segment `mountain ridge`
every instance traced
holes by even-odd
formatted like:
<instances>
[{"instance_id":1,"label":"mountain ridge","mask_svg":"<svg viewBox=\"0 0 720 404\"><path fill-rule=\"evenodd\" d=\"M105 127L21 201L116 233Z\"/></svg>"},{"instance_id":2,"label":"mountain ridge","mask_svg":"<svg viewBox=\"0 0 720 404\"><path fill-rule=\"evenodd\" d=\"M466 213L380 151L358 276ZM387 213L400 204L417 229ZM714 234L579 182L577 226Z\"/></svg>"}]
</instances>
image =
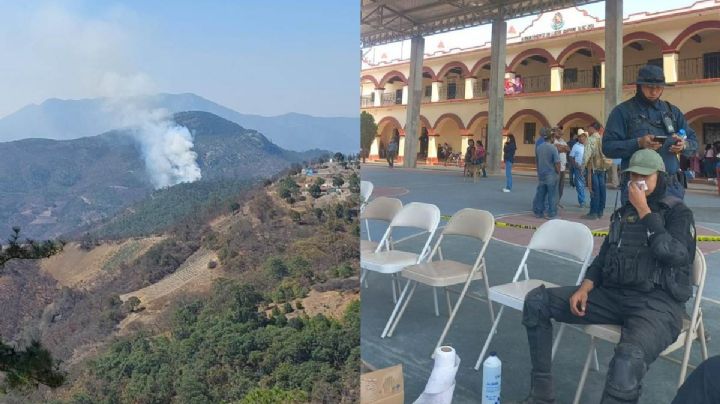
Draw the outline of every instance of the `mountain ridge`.
<instances>
[{"instance_id":1,"label":"mountain ridge","mask_svg":"<svg viewBox=\"0 0 720 404\"><path fill-rule=\"evenodd\" d=\"M91 136L124 126L117 108L127 103L142 109L152 110L162 108L174 113L185 111L202 111L212 113L247 128L253 128L284 149L299 151L311 149L324 149L346 153L358 150L359 119L350 117L319 117L293 112L272 116L267 116L241 113L193 93L159 93L152 95L113 100L106 98L90 98L71 100L51 98L39 104L30 104L0 119L0 142L31 138L69 139Z\"/></svg>"}]
</instances>

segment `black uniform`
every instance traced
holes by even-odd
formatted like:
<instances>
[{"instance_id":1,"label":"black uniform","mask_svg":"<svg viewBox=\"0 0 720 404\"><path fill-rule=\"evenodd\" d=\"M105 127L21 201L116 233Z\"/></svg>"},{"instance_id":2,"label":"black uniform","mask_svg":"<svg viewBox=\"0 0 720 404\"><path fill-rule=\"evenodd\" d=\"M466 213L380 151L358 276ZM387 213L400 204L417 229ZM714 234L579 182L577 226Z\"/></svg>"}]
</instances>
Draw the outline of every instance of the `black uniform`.
<instances>
[{"instance_id":1,"label":"black uniform","mask_svg":"<svg viewBox=\"0 0 720 404\"><path fill-rule=\"evenodd\" d=\"M656 190L647 198L651 213L640 220L634 207L629 202L613 213L610 233L605 239L598 255L586 272L585 278L593 281L595 288L589 293L584 317L575 316L570 310L569 299L578 287L537 288L527 294L523 314L523 323L527 329L533 369L533 384L541 384L545 380L550 387L552 332L551 318L561 322L577 324L613 324L622 326L622 336L609 367L602 403L635 403L640 395L640 383L649 366L665 348L676 340L681 330L685 303L692 294L690 280L695 251L695 235L693 213L677 198L666 194L666 185L663 176L659 176ZM534 385L533 397L544 396L552 403L550 389Z\"/></svg>"}]
</instances>

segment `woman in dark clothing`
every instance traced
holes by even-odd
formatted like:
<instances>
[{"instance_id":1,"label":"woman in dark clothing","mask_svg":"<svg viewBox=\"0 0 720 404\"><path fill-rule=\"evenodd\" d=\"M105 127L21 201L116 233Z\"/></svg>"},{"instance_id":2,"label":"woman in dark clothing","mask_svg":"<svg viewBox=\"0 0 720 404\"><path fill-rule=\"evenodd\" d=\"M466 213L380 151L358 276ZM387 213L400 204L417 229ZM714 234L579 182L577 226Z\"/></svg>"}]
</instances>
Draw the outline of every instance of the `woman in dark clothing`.
<instances>
[{"instance_id":1,"label":"woman in dark clothing","mask_svg":"<svg viewBox=\"0 0 720 404\"><path fill-rule=\"evenodd\" d=\"M508 134L506 142L503 149L505 167L506 181L506 186L503 190L503 192L510 192L512 188L512 167L514 160L515 153L517 148L514 136L513 134Z\"/></svg>"},{"instance_id":2,"label":"woman in dark clothing","mask_svg":"<svg viewBox=\"0 0 720 404\"><path fill-rule=\"evenodd\" d=\"M475 164L482 169L483 177L487 177L485 166L486 151L483 145L482 141L478 140L476 144L476 151L475 149L476 155Z\"/></svg>"}]
</instances>

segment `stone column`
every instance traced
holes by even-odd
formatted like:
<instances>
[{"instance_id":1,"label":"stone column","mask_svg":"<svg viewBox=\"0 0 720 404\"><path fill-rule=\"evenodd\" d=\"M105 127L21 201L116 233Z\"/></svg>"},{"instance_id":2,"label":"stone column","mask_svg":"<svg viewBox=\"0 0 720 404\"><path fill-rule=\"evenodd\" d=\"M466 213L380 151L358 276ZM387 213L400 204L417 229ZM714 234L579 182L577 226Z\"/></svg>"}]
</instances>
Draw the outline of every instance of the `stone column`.
<instances>
[{"instance_id":1,"label":"stone column","mask_svg":"<svg viewBox=\"0 0 720 404\"><path fill-rule=\"evenodd\" d=\"M474 77L467 77L469 78L465 78L465 99L473 99L474 97L474 89L478 79Z\"/></svg>"},{"instance_id":2,"label":"stone column","mask_svg":"<svg viewBox=\"0 0 720 404\"><path fill-rule=\"evenodd\" d=\"M550 75L551 77L551 86L550 91L561 91L563 83L563 71L564 71L563 67L558 65L559 66L552 66Z\"/></svg>"},{"instance_id":3,"label":"stone column","mask_svg":"<svg viewBox=\"0 0 720 404\"><path fill-rule=\"evenodd\" d=\"M402 105L407 105L408 101L408 85L404 85L402 88Z\"/></svg>"},{"instance_id":4,"label":"stone column","mask_svg":"<svg viewBox=\"0 0 720 404\"><path fill-rule=\"evenodd\" d=\"M502 135L504 124L504 83L506 59L506 45L507 25L503 17L499 17L492 21L491 54L491 71L488 95L489 100L488 123L488 139L486 147L487 153L487 169L492 173L499 173L500 169L502 142Z\"/></svg>"},{"instance_id":5,"label":"stone column","mask_svg":"<svg viewBox=\"0 0 720 404\"><path fill-rule=\"evenodd\" d=\"M403 161L403 167L408 168L415 168L418 145L418 139L417 134L420 130L420 108L422 100L422 69L424 49L424 38L421 36L416 36L411 39L411 53L408 82L408 101L406 111L406 119L405 132L411 135L405 138L405 141L401 148L405 157Z\"/></svg>"},{"instance_id":6,"label":"stone column","mask_svg":"<svg viewBox=\"0 0 720 404\"><path fill-rule=\"evenodd\" d=\"M406 141L405 130L400 128L399 133L400 136L399 139L398 154L396 162L400 164L404 161L405 151L405 145Z\"/></svg>"},{"instance_id":7,"label":"stone column","mask_svg":"<svg viewBox=\"0 0 720 404\"><path fill-rule=\"evenodd\" d=\"M623 48L622 44L623 30L623 0L606 0L605 5L605 16L606 20L605 31L605 91L604 114L604 121L607 122L607 118L614 107L619 104L622 100L623 66Z\"/></svg>"},{"instance_id":8,"label":"stone column","mask_svg":"<svg viewBox=\"0 0 720 404\"><path fill-rule=\"evenodd\" d=\"M666 82L674 83L678 81L678 58L679 54L676 52L669 53L663 54L663 69Z\"/></svg>"},{"instance_id":9,"label":"stone column","mask_svg":"<svg viewBox=\"0 0 720 404\"><path fill-rule=\"evenodd\" d=\"M438 164L437 145L437 138L440 136L436 134L434 129L428 129L428 155L426 161L428 165L433 165Z\"/></svg>"},{"instance_id":10,"label":"stone column","mask_svg":"<svg viewBox=\"0 0 720 404\"><path fill-rule=\"evenodd\" d=\"M368 159L372 161L375 160L379 160L379 150L380 136L376 136L371 144L370 150L369 154Z\"/></svg>"},{"instance_id":11,"label":"stone column","mask_svg":"<svg viewBox=\"0 0 720 404\"><path fill-rule=\"evenodd\" d=\"M377 88L373 91L375 91L374 100L374 107L378 107L382 106L382 101L384 90L384 88Z\"/></svg>"},{"instance_id":12,"label":"stone column","mask_svg":"<svg viewBox=\"0 0 720 404\"><path fill-rule=\"evenodd\" d=\"M431 102L438 102L439 100L439 89L441 82L439 81L434 81L431 83L432 87L431 98Z\"/></svg>"}]
</instances>

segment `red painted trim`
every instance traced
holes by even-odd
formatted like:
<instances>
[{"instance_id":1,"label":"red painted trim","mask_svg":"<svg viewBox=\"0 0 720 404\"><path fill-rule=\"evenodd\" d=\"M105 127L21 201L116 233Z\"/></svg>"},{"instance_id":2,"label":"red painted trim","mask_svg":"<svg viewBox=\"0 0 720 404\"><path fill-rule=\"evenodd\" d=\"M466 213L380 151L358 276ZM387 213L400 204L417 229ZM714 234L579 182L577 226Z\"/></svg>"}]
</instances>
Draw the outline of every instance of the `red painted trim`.
<instances>
[{"instance_id":1,"label":"red painted trim","mask_svg":"<svg viewBox=\"0 0 720 404\"><path fill-rule=\"evenodd\" d=\"M534 117L538 119L542 125L546 127L550 127L549 121L547 119L543 114L536 110L532 109L522 109L514 114L508 121L506 125L505 124L505 129L510 129L515 120L516 120L524 115L529 115Z\"/></svg>"},{"instance_id":2,"label":"red painted trim","mask_svg":"<svg viewBox=\"0 0 720 404\"><path fill-rule=\"evenodd\" d=\"M709 116L720 117L720 108L712 107L702 107L689 111L684 114L687 121L689 122L694 120L698 118Z\"/></svg>"},{"instance_id":3,"label":"red painted trim","mask_svg":"<svg viewBox=\"0 0 720 404\"><path fill-rule=\"evenodd\" d=\"M670 50L671 48L663 39L654 34L647 32L643 31L639 31L626 34L623 38L623 47L627 46L630 43L635 41L642 40L648 41L654 43L659 46L660 50L663 51Z\"/></svg>"},{"instance_id":4,"label":"red painted trim","mask_svg":"<svg viewBox=\"0 0 720 404\"><path fill-rule=\"evenodd\" d=\"M378 129L379 129L384 126L384 125L389 124L393 126L397 129L400 130L402 127L397 119L391 116L387 116L385 117L384 117L379 121L377 125Z\"/></svg>"},{"instance_id":5,"label":"red painted trim","mask_svg":"<svg viewBox=\"0 0 720 404\"><path fill-rule=\"evenodd\" d=\"M423 74L426 73L430 74L431 77L429 78L434 81L438 80L437 79L437 75L434 72L430 67L424 66L423 69Z\"/></svg>"},{"instance_id":6,"label":"red painted trim","mask_svg":"<svg viewBox=\"0 0 720 404\"><path fill-rule=\"evenodd\" d=\"M507 67L512 71L514 71L518 64L527 58L536 55L545 57L548 61L549 65L557 64L556 60L547 50L540 48L530 48L532 49L527 49L519 53L512 61Z\"/></svg>"},{"instance_id":7,"label":"red painted trim","mask_svg":"<svg viewBox=\"0 0 720 404\"><path fill-rule=\"evenodd\" d=\"M436 119L435 123L433 126L434 129L437 130L439 124L442 120L446 119L450 119L454 121L456 123L460 130L466 129L462 121L456 114L452 113L445 113L440 116Z\"/></svg>"},{"instance_id":8,"label":"red painted trim","mask_svg":"<svg viewBox=\"0 0 720 404\"><path fill-rule=\"evenodd\" d=\"M589 122L590 125L594 122L601 122L591 115L583 112L576 112L568 115L563 118L558 122L558 126L565 126L569 122L575 119L582 119Z\"/></svg>"},{"instance_id":9,"label":"red painted trim","mask_svg":"<svg viewBox=\"0 0 720 404\"><path fill-rule=\"evenodd\" d=\"M467 126L468 130L472 127L475 122L483 118L488 118L488 111L482 111L477 113L469 120L469 124Z\"/></svg>"},{"instance_id":10,"label":"red painted trim","mask_svg":"<svg viewBox=\"0 0 720 404\"><path fill-rule=\"evenodd\" d=\"M452 68L459 67L462 71L462 77L465 78L470 76L470 71L464 63L457 61L451 61L443 66L436 77L440 78L444 78L448 74L449 70L454 69Z\"/></svg>"},{"instance_id":11,"label":"red painted trim","mask_svg":"<svg viewBox=\"0 0 720 404\"><path fill-rule=\"evenodd\" d=\"M597 44L593 42L585 40L580 40L582 41L577 41L569 45L562 50L557 59L557 64L563 65L569 57L577 51L581 49L590 49L594 54L594 56L604 60L605 56L605 50Z\"/></svg>"},{"instance_id":12,"label":"red painted trim","mask_svg":"<svg viewBox=\"0 0 720 404\"><path fill-rule=\"evenodd\" d=\"M479 72L480 69L491 61L491 57L487 56L482 58L475 63L471 69L470 72L473 76L477 76Z\"/></svg>"},{"instance_id":13,"label":"red painted trim","mask_svg":"<svg viewBox=\"0 0 720 404\"><path fill-rule=\"evenodd\" d=\"M698 32L710 29L720 29L720 20L709 20L707 21L701 21L693 24L686 28L674 39L670 45L671 48L678 49L692 36Z\"/></svg>"},{"instance_id":14,"label":"red painted trim","mask_svg":"<svg viewBox=\"0 0 720 404\"><path fill-rule=\"evenodd\" d=\"M400 78L401 82L406 85L407 85L407 79L404 74L396 70L394 70L385 74L379 83L380 87L384 87L388 82L390 79L395 78Z\"/></svg>"},{"instance_id":15,"label":"red painted trim","mask_svg":"<svg viewBox=\"0 0 720 404\"><path fill-rule=\"evenodd\" d=\"M363 75L361 78L361 82L366 80L372 82L377 90L379 83L375 77L371 75Z\"/></svg>"}]
</instances>

